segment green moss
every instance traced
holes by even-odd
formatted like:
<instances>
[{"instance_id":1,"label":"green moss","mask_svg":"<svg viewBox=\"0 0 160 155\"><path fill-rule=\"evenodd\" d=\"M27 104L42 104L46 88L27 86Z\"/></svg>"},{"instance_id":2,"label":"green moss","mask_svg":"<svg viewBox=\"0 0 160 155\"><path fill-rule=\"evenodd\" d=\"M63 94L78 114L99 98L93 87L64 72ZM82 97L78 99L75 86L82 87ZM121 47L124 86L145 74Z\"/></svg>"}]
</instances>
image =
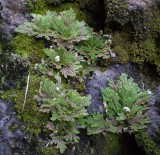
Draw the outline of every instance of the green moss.
<instances>
[{"instance_id":1,"label":"green moss","mask_svg":"<svg viewBox=\"0 0 160 155\"><path fill-rule=\"evenodd\" d=\"M141 131L135 135L137 143L142 149L143 147L143 149L146 153L148 155L160 155L160 148L159 150L160 146L156 143L155 143L151 137L150 137L146 131Z\"/></svg>"},{"instance_id":2,"label":"green moss","mask_svg":"<svg viewBox=\"0 0 160 155\"><path fill-rule=\"evenodd\" d=\"M60 5L56 6L52 8L50 8L50 10L58 12L58 13L63 11L66 10L70 10L68 9L72 8L76 14L77 19L81 21L86 21L86 16L84 12L80 10L78 4L76 3L63 3Z\"/></svg>"},{"instance_id":3,"label":"green moss","mask_svg":"<svg viewBox=\"0 0 160 155\"><path fill-rule=\"evenodd\" d=\"M15 132L16 130L20 128L17 124L10 126L10 130L11 132Z\"/></svg>"},{"instance_id":4,"label":"green moss","mask_svg":"<svg viewBox=\"0 0 160 155\"><path fill-rule=\"evenodd\" d=\"M144 40L134 41L136 40L131 40L131 37L127 32L124 31L115 33L112 39L113 41L113 49L118 56L118 62L123 63L125 63L129 61L132 62L142 65L146 64L144 63L149 63L155 65L157 68L157 70L160 74L160 59L159 54L160 48L158 44L157 46L157 41L155 38L151 38Z\"/></svg>"},{"instance_id":5,"label":"green moss","mask_svg":"<svg viewBox=\"0 0 160 155\"><path fill-rule=\"evenodd\" d=\"M121 25L125 25L129 20L129 16L127 7L127 3L123 0L105 0L104 3L105 3L106 17L108 24L110 21L110 20L114 21L120 24Z\"/></svg>"},{"instance_id":6,"label":"green moss","mask_svg":"<svg viewBox=\"0 0 160 155\"><path fill-rule=\"evenodd\" d=\"M145 61L147 62L154 63L157 55L157 52L155 40L151 39L147 40L146 40L142 42L136 43L137 42L132 43L132 45L130 51L130 55L132 59L133 62L140 63L144 63Z\"/></svg>"},{"instance_id":7,"label":"green moss","mask_svg":"<svg viewBox=\"0 0 160 155\"><path fill-rule=\"evenodd\" d=\"M133 155L135 153L134 146L131 145L130 138L129 136L121 134L107 133L104 138L104 135L98 135L94 137L92 138L94 138L93 142L92 147L94 154L98 154L101 153L103 155Z\"/></svg>"},{"instance_id":8,"label":"green moss","mask_svg":"<svg viewBox=\"0 0 160 155\"><path fill-rule=\"evenodd\" d=\"M65 10L67 10L71 8L75 11L78 20L86 20L86 18L85 13L80 10L78 4L73 1L75 0L71 1L73 3L70 3L66 1L64 2L66 3L61 3L62 0L57 1L57 4L55 0L55 3L52 3L52 0L37 0L33 2L30 0L29 1L29 8L32 13L40 14L44 15L48 10L52 11L61 12ZM57 5L58 4L60 5Z\"/></svg>"},{"instance_id":9,"label":"green moss","mask_svg":"<svg viewBox=\"0 0 160 155\"><path fill-rule=\"evenodd\" d=\"M13 100L13 98L15 95L15 90L13 89L9 89L11 90L7 90L0 92L0 98L3 100L5 100L9 102Z\"/></svg>"},{"instance_id":10,"label":"green moss","mask_svg":"<svg viewBox=\"0 0 160 155\"><path fill-rule=\"evenodd\" d=\"M121 146L122 148L120 141L120 137L115 134L109 133L107 136L107 150L106 150L108 154L109 155L115 155L120 154L121 150Z\"/></svg>"},{"instance_id":11,"label":"green moss","mask_svg":"<svg viewBox=\"0 0 160 155\"><path fill-rule=\"evenodd\" d=\"M14 99L15 104L15 108L18 114L19 118L20 118L24 121L26 128L26 130L29 134L37 136L43 131L46 131L46 127L45 127L48 120L49 120L49 116L46 114L42 112L41 113L37 104L37 102L34 98L35 95L37 94L36 91L39 87L39 85L41 81L40 77L36 76L31 76L30 79L30 81L28 93L25 107L24 108L24 112L22 113L23 104L24 100L25 89L21 90L17 90L16 95Z\"/></svg>"},{"instance_id":12,"label":"green moss","mask_svg":"<svg viewBox=\"0 0 160 155\"><path fill-rule=\"evenodd\" d=\"M45 53L43 52L44 46L44 41L35 39L30 37L25 34L18 34L11 43L11 44L14 48L16 53L18 54L25 55L27 54L29 58L30 61L33 62L39 62L44 56L45 58Z\"/></svg>"},{"instance_id":13,"label":"green moss","mask_svg":"<svg viewBox=\"0 0 160 155\"><path fill-rule=\"evenodd\" d=\"M49 147L43 147L41 151L41 154L44 155L61 155L59 152L59 150L52 146L47 146Z\"/></svg>"},{"instance_id":14,"label":"green moss","mask_svg":"<svg viewBox=\"0 0 160 155\"><path fill-rule=\"evenodd\" d=\"M37 1L28 0L28 2L29 10L33 13L40 14L44 15L49 8L47 5L46 0L35 0Z\"/></svg>"},{"instance_id":15,"label":"green moss","mask_svg":"<svg viewBox=\"0 0 160 155\"><path fill-rule=\"evenodd\" d=\"M125 32L121 33L117 33L113 36L112 41L113 39L113 49L116 54L118 57L118 61L121 63L125 63L129 61L129 50L131 42L129 41L129 37L127 33Z\"/></svg>"}]
</instances>

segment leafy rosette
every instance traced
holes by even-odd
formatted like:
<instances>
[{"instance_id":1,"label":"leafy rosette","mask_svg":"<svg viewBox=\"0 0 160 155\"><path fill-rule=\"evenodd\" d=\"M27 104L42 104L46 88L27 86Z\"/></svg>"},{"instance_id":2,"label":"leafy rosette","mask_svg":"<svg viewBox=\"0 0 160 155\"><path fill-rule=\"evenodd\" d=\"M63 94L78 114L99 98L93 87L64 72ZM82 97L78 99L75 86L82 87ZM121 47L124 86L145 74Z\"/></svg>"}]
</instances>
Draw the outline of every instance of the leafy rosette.
<instances>
[{"instance_id":1,"label":"leafy rosette","mask_svg":"<svg viewBox=\"0 0 160 155\"><path fill-rule=\"evenodd\" d=\"M51 130L52 132L50 136L51 138L50 145L55 144L56 148L60 149L60 152L63 153L67 147L65 146L68 144L73 144L78 142L79 140L79 136L78 136L80 128L84 128L85 126L85 121L84 117L88 115L86 107L90 105L90 96L86 97L87 96L82 96L75 90L70 89L66 91L60 83L54 83L48 79L44 78L40 85L40 88L37 95L36 94L36 99L41 103L40 110L51 114L50 121L47 126L47 128Z\"/></svg>"},{"instance_id":2,"label":"leafy rosette","mask_svg":"<svg viewBox=\"0 0 160 155\"><path fill-rule=\"evenodd\" d=\"M126 74L123 73L120 77L120 79L115 82L112 80L109 81L109 87L102 89L102 93L104 102L104 107L105 107L108 118L107 120L110 126L109 131L114 132L120 133L123 132L130 132L128 133L136 132L141 129L146 128L146 126L150 121L149 117L147 116L146 112L148 108L146 104L150 96L145 90L141 90L138 86L133 80L132 78L128 79Z\"/></svg>"},{"instance_id":3,"label":"leafy rosette","mask_svg":"<svg viewBox=\"0 0 160 155\"><path fill-rule=\"evenodd\" d=\"M27 34L30 36L34 36L38 38L40 37L44 37L48 40L53 39L53 42L59 43L60 41L61 43L64 41L69 43L78 42L82 40L86 40L91 37L92 31L92 29L87 26L85 22L81 21L78 21L74 12L72 9L58 13L49 11L44 15L36 14L32 14L33 19L32 20L31 22L26 22L18 27L16 30L18 32Z\"/></svg>"},{"instance_id":4,"label":"leafy rosette","mask_svg":"<svg viewBox=\"0 0 160 155\"><path fill-rule=\"evenodd\" d=\"M38 69L43 71L44 69L44 73L47 73L49 75L53 75L53 73L52 72L56 70L58 72L60 72L66 79L68 76L72 77L76 77L76 76L79 72L79 71L82 67L81 63L79 62L84 60L73 51L72 50L68 51L64 48L62 46L55 50L50 48L48 49L44 49L45 54L48 56L48 59L44 60L43 61L42 63L38 65ZM48 67L48 71L47 69Z\"/></svg>"}]
</instances>

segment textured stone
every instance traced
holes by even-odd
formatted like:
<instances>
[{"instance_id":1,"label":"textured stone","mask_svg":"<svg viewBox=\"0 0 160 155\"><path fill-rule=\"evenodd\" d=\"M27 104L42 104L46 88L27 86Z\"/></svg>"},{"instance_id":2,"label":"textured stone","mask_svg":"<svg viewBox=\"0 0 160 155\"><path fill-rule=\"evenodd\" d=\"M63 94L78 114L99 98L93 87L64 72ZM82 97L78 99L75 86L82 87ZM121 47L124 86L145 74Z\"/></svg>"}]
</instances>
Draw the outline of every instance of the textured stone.
<instances>
[{"instance_id":1,"label":"textured stone","mask_svg":"<svg viewBox=\"0 0 160 155\"><path fill-rule=\"evenodd\" d=\"M20 0L0 0L0 4L1 8L0 12L2 20L2 29L3 33L9 37L13 36L11 35L14 31L16 27L17 26L25 21L26 21L27 17L26 19L26 14L27 12L25 8L20 2Z\"/></svg>"},{"instance_id":2,"label":"textured stone","mask_svg":"<svg viewBox=\"0 0 160 155\"><path fill-rule=\"evenodd\" d=\"M149 117L150 115L151 120L151 124L148 128L148 132L150 136L154 138L156 141L160 142L160 84L155 94L153 94L153 96L149 102L149 105L148 103L150 110L148 112Z\"/></svg>"},{"instance_id":3,"label":"textured stone","mask_svg":"<svg viewBox=\"0 0 160 155\"><path fill-rule=\"evenodd\" d=\"M130 29L129 32L136 38L140 39L144 39L148 37L148 32L151 31L150 23L152 20L154 16L153 14L153 10L158 6L158 0L104 0L104 4L106 19L106 31L107 33L108 29L114 30L118 31L116 30Z\"/></svg>"}]
</instances>

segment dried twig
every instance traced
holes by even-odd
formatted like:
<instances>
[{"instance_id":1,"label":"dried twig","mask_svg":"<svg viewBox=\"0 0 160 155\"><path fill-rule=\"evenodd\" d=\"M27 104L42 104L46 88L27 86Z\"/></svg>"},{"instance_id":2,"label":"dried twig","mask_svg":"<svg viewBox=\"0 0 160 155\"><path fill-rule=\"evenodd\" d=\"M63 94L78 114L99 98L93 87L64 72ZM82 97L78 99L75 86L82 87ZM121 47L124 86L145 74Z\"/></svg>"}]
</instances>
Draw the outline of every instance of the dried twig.
<instances>
[{"instance_id":1,"label":"dried twig","mask_svg":"<svg viewBox=\"0 0 160 155\"><path fill-rule=\"evenodd\" d=\"M22 113L23 113L26 102L28 91L30 78L30 74L29 72L27 79L27 83L25 95L24 100L22 111Z\"/></svg>"}]
</instances>

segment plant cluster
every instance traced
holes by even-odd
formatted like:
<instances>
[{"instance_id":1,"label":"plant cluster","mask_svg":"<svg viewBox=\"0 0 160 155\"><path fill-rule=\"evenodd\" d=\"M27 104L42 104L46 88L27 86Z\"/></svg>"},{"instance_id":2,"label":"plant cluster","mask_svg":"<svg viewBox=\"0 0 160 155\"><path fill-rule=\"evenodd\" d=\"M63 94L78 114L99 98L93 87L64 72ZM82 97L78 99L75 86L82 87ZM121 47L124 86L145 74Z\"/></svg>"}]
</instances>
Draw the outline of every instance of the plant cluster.
<instances>
[{"instance_id":1,"label":"plant cluster","mask_svg":"<svg viewBox=\"0 0 160 155\"><path fill-rule=\"evenodd\" d=\"M54 72L58 71L66 78L69 76L71 77L75 77L76 75L83 66L79 64L81 63L79 62L83 59L82 58L78 56L75 52L70 50L68 51L62 46L59 47L59 48L55 50L51 48L45 49L44 50L45 53L48 57L48 59L42 61L42 63L36 66L36 70L39 71L44 74L47 73L47 75L52 76L54 75ZM54 68L54 71L53 70Z\"/></svg>"},{"instance_id":2,"label":"plant cluster","mask_svg":"<svg viewBox=\"0 0 160 155\"><path fill-rule=\"evenodd\" d=\"M38 38L44 37L45 38L48 40L51 40L51 38L53 42L59 44L57 45L64 43L62 42L67 42L67 44L89 39L91 37L92 29L88 27L85 23L86 22L76 20L76 16L73 10L71 9L66 11L61 12L58 14L55 12L48 11L45 15L36 14L32 14L33 19L32 20L31 22L26 22L22 25L21 25L15 30L18 32L27 34L30 36L34 36Z\"/></svg>"},{"instance_id":3,"label":"plant cluster","mask_svg":"<svg viewBox=\"0 0 160 155\"><path fill-rule=\"evenodd\" d=\"M70 89L65 89L64 85L61 81L61 77L67 79L70 77L79 77L80 71L86 68L82 65L85 63L88 65L97 63L98 60L105 60L109 58L110 42L110 38L107 36L103 36L93 35L92 30L84 22L76 20L75 12L72 9L65 11L58 14L54 12L47 11L46 15L32 14L33 18L31 22L27 22L17 28L17 32L24 33L34 37L47 39L51 47L43 49L46 56L40 64L35 64L36 71L44 76L43 80L40 85L38 93L35 97L39 103L41 111L47 113L51 116L47 126L52 132L50 135L51 139L50 144L55 144L57 149L58 147L63 154L68 144L73 144L79 141L80 128L87 128L88 133L89 135L96 134L103 132L111 132L118 133L127 132L132 133L146 127L146 124L149 123L149 119L145 113L147 109L145 103L150 96L144 91L140 90L137 84L133 82L133 79L127 79L127 74L122 74L119 80L116 82L109 80L109 88L102 89L102 93L104 102L104 106L106 110L106 114L94 113L91 116L87 117L88 115L86 107L90 105L90 97L82 97L76 90ZM51 79L55 78L57 82L55 84ZM49 76L50 80L46 78L46 74Z\"/></svg>"},{"instance_id":4,"label":"plant cluster","mask_svg":"<svg viewBox=\"0 0 160 155\"><path fill-rule=\"evenodd\" d=\"M79 138L78 134L80 133L80 129L85 127L84 122L84 117L88 115L86 108L86 107L90 105L90 97L81 97L79 93L75 90L71 89L65 90L60 82L56 83L54 83L48 79L44 78L42 82L41 83L38 95L37 94L36 99L40 102L41 106L40 107L41 111L49 113L51 113L50 121L47 126L52 132L53 133L49 136L53 139L50 142L51 145L54 144L56 145L56 148L59 148L62 154L67 147L65 146L68 144L73 144L78 142Z\"/></svg>"},{"instance_id":5,"label":"plant cluster","mask_svg":"<svg viewBox=\"0 0 160 155\"><path fill-rule=\"evenodd\" d=\"M48 11L46 15L32 14L33 18L31 22L26 22L22 25L21 25L15 30L18 32L28 34L29 36L33 36L39 38L44 38L50 41L50 48L44 49L44 51L48 58L41 63L35 68L43 74L52 75L54 71L60 72L66 79L68 76L72 77L76 77L78 72L84 67L80 63L85 61L89 64L96 62L98 58L107 59L109 58L109 52L110 46L109 41L108 43L109 38L105 39L101 37L93 36L92 29L87 26L85 22L76 20L76 16L73 10L72 9L65 11L58 14L56 12L52 12Z\"/></svg>"},{"instance_id":6,"label":"plant cluster","mask_svg":"<svg viewBox=\"0 0 160 155\"><path fill-rule=\"evenodd\" d=\"M149 117L147 116L146 112L148 108L146 104L147 101L150 97L150 93L149 95L147 91L142 91L138 86L133 80L132 78L128 79L126 74L123 73L120 77L120 79L115 82L113 80L109 80L109 87L106 88L101 90L102 91L103 99L104 106L106 110L106 116L104 117L99 114L94 114L92 117L91 115L87 121L87 122L90 126L89 130L88 128L88 133L90 134L104 131L106 130L115 133L122 133L122 132L126 133L131 133L136 132L141 129L146 128L146 125L151 122L150 121ZM101 121L101 125L95 125L94 123L98 118L100 123Z\"/></svg>"}]
</instances>

